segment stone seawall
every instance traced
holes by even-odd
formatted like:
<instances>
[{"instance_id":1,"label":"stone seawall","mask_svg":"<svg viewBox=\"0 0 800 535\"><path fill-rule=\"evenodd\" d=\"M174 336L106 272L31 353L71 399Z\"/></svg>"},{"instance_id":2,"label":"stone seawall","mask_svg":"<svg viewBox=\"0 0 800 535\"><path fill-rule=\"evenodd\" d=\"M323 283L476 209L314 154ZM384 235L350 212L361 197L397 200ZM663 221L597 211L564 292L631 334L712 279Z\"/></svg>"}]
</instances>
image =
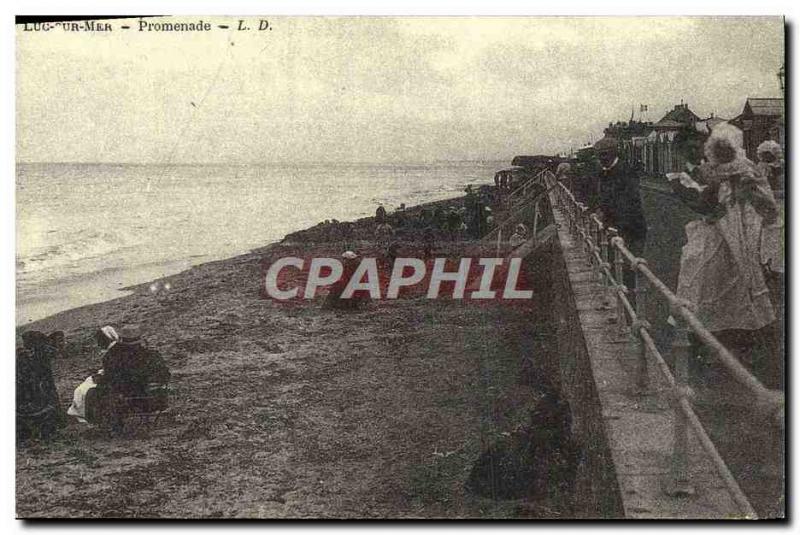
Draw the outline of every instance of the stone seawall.
<instances>
[{"instance_id":1,"label":"stone seawall","mask_svg":"<svg viewBox=\"0 0 800 535\"><path fill-rule=\"evenodd\" d=\"M577 503L582 505L583 511L577 511L577 516L613 518L700 518L731 519L745 516L733 500L724 482L696 437L690 433L688 443L687 470L692 492L688 495L670 493L675 418L671 402L671 388L656 366L649 362L644 369L629 329L618 327L614 302L602 285L596 281L584 250L570 233L564 215L554 211L558 237L551 244L552 270L553 314L558 326L556 359L550 365L561 379L562 395L569 401L572 412L572 436L581 448L576 485ZM638 377L639 370L645 370L645 375Z\"/></svg>"},{"instance_id":2,"label":"stone seawall","mask_svg":"<svg viewBox=\"0 0 800 535\"><path fill-rule=\"evenodd\" d=\"M548 364L552 375L560 378L561 393L568 401L572 410L572 425L573 439L580 447L575 488L577 509L576 517L587 517L618 518L624 516L621 497L607 440L600 403L597 392L576 302L570 281L564 253L557 237L551 243L548 253L552 261L550 290L556 327L557 350L553 354L556 358Z\"/></svg>"}]
</instances>

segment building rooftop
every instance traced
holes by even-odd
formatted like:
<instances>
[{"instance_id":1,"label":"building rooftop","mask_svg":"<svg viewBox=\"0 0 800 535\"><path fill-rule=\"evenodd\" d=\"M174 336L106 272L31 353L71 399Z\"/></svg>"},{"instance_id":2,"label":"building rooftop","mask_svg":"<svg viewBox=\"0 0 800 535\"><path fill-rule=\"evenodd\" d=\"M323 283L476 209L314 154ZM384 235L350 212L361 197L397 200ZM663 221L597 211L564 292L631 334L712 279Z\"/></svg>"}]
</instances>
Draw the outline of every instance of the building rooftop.
<instances>
[{"instance_id":1,"label":"building rooftop","mask_svg":"<svg viewBox=\"0 0 800 535\"><path fill-rule=\"evenodd\" d=\"M748 98L746 102L743 114L747 114L749 108L750 113L754 115L779 116L783 116L784 112L784 99L780 98Z\"/></svg>"},{"instance_id":2,"label":"building rooftop","mask_svg":"<svg viewBox=\"0 0 800 535\"><path fill-rule=\"evenodd\" d=\"M696 114L689 109L688 104L682 102L679 104L674 106L673 110L669 111L655 126L664 126L665 121L673 121L683 125L685 125L693 123L701 119Z\"/></svg>"},{"instance_id":3,"label":"building rooftop","mask_svg":"<svg viewBox=\"0 0 800 535\"><path fill-rule=\"evenodd\" d=\"M685 122L681 122L670 119L664 118L654 125L657 129L672 128L681 128L687 125Z\"/></svg>"}]
</instances>

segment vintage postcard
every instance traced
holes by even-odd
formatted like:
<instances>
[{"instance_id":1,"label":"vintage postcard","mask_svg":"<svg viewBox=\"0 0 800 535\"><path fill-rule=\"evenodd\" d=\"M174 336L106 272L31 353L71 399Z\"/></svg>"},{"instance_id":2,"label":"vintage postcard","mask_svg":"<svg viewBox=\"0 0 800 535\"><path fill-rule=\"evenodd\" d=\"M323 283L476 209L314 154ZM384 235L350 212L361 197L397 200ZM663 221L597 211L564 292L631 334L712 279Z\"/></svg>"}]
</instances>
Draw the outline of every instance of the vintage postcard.
<instances>
[{"instance_id":1,"label":"vintage postcard","mask_svg":"<svg viewBox=\"0 0 800 535\"><path fill-rule=\"evenodd\" d=\"M781 519L787 516L784 455L785 269L785 21L780 17L466 17L200 16L16 17L16 513L19 518L234 519Z\"/></svg>"}]
</instances>

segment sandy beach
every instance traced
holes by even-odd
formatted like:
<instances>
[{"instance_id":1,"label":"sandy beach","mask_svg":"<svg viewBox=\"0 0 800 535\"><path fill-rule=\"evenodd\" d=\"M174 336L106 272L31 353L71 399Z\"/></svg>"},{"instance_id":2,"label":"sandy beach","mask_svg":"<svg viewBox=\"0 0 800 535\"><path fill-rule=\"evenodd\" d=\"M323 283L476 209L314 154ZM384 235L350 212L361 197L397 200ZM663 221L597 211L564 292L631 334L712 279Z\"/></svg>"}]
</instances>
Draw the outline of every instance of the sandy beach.
<instances>
[{"instance_id":1,"label":"sandy beach","mask_svg":"<svg viewBox=\"0 0 800 535\"><path fill-rule=\"evenodd\" d=\"M152 428L138 428L123 436L110 436L72 420L53 441L17 448L17 514L21 517L253 518L458 517L560 516L561 512L546 503L528 504L515 500L494 500L466 492L465 483L476 460L489 444L508 436L524 423L536 395L536 360L546 348L550 330L536 299L517 306L419 297L372 302L357 312L323 309L321 298L295 304L280 303L259 297L264 263L291 253L340 255L341 244L322 241L318 228L288 236L283 242L231 259L205 264L160 281L159 292L143 284L126 297L61 313L28 326L42 331L65 330L68 354L53 364L62 406L68 407L74 387L100 365L92 334L101 325L141 324L147 343L161 351L173 373L170 414ZM436 256L460 256L464 249L460 243L437 242ZM368 256L380 253L369 240L360 240L359 253ZM371 219L355 222L356 234L367 236Z\"/></svg>"}]
</instances>

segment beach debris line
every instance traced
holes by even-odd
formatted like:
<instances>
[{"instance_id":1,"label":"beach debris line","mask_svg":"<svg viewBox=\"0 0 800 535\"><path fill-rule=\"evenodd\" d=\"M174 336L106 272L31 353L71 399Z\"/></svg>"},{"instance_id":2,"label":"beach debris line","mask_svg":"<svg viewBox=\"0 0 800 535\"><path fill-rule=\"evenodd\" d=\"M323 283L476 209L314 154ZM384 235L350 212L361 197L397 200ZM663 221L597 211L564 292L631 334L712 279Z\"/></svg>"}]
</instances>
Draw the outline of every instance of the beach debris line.
<instances>
[{"instance_id":1,"label":"beach debris line","mask_svg":"<svg viewBox=\"0 0 800 535\"><path fill-rule=\"evenodd\" d=\"M520 288L522 258L510 258L506 267L504 258L474 258L468 257L459 259L435 258L427 262L418 258L399 257L382 270L377 258L363 257L355 269L346 269L342 260L335 258L313 258L309 261L299 257L288 256L277 259L268 267L264 280L264 289L267 297L281 301L297 299L313 299L320 288L345 284L338 298L343 299L358 299L367 295L372 299L397 299L404 290L425 288L426 298L450 297L454 299L463 299L468 295L472 299L486 300L491 299L531 299L534 291ZM480 281L476 289L468 292L468 282L476 280ZM292 285L293 280L302 282Z\"/></svg>"}]
</instances>

